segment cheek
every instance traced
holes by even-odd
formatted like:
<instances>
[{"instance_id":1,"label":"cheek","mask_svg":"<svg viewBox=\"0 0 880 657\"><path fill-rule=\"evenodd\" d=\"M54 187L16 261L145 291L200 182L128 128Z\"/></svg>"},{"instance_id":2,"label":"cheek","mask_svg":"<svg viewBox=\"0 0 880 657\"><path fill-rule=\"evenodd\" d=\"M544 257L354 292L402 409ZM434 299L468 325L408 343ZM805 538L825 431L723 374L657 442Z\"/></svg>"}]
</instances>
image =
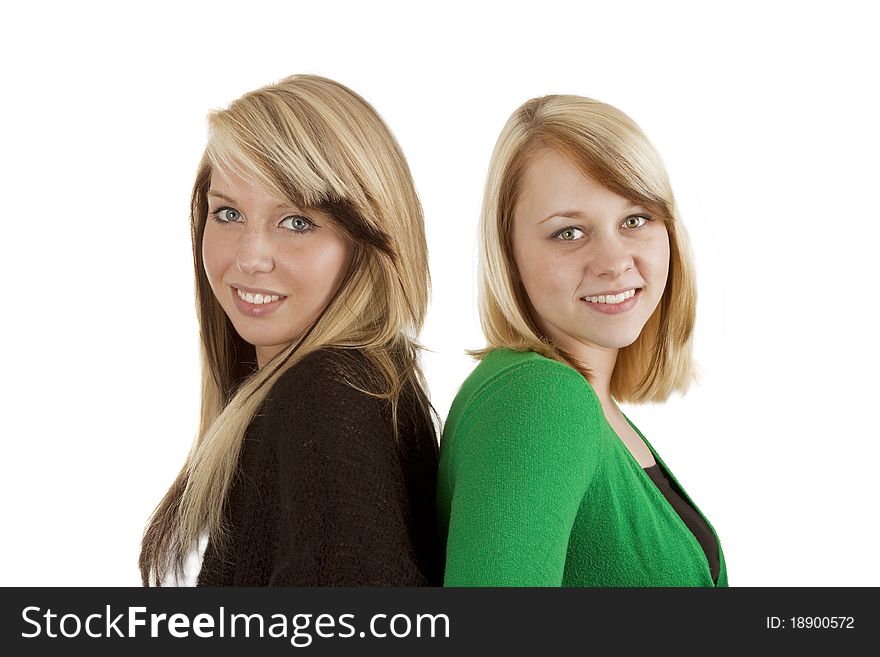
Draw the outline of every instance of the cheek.
<instances>
[{"instance_id":1,"label":"cheek","mask_svg":"<svg viewBox=\"0 0 880 657\"><path fill-rule=\"evenodd\" d=\"M546 254L541 257L533 257L522 260L520 272L524 288L535 315L534 319L543 330L547 331L546 323L557 324L564 323L564 318L570 310L568 302L572 295L572 276L561 259L550 254Z\"/></svg>"},{"instance_id":2,"label":"cheek","mask_svg":"<svg viewBox=\"0 0 880 657\"><path fill-rule=\"evenodd\" d=\"M228 263L230 250L220 234L219 236L210 224L206 226L202 242L202 261L204 269L210 283L214 287L218 284L221 279L223 274L228 267Z\"/></svg>"},{"instance_id":3,"label":"cheek","mask_svg":"<svg viewBox=\"0 0 880 657\"><path fill-rule=\"evenodd\" d=\"M567 295L575 289L578 279L577 268L569 265L564 257L561 257L557 254L539 254L538 258L533 256L525 265L526 270L522 276L527 288L538 303L543 299L551 300L563 293Z\"/></svg>"},{"instance_id":4,"label":"cheek","mask_svg":"<svg viewBox=\"0 0 880 657\"><path fill-rule=\"evenodd\" d=\"M514 233L511 247L513 252L515 266L522 282L533 303L539 291L546 289L548 285L547 259L534 242L527 239L523 240Z\"/></svg>"},{"instance_id":5,"label":"cheek","mask_svg":"<svg viewBox=\"0 0 880 657\"><path fill-rule=\"evenodd\" d=\"M319 245L315 244L305 245L294 252L285 254L284 260L286 264L285 269L290 280L290 284L310 291L317 296L322 296L334 290L345 270L350 250L346 244L340 240L332 240Z\"/></svg>"},{"instance_id":6,"label":"cheek","mask_svg":"<svg viewBox=\"0 0 880 657\"><path fill-rule=\"evenodd\" d=\"M645 244L640 255L641 265L643 269L643 274L649 278L655 285L662 285L667 281L670 258L670 250L668 234L664 231Z\"/></svg>"},{"instance_id":7,"label":"cheek","mask_svg":"<svg viewBox=\"0 0 880 657\"><path fill-rule=\"evenodd\" d=\"M664 235L664 238L658 250L657 260L656 265L659 277L665 282L668 278L668 274L670 261L670 248L668 236Z\"/></svg>"}]
</instances>

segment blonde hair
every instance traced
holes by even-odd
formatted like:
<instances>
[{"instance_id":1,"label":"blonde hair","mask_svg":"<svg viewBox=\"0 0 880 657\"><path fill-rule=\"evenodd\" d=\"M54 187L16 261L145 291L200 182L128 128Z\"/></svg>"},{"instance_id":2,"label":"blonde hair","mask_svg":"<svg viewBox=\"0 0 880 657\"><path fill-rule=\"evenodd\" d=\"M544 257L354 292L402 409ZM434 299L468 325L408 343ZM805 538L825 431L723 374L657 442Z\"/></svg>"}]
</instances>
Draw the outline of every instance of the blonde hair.
<instances>
[{"instance_id":1,"label":"blonde hair","mask_svg":"<svg viewBox=\"0 0 880 657\"><path fill-rule=\"evenodd\" d=\"M479 256L479 302L481 323L488 347L469 352L480 359L496 348L534 351L552 359L569 364L590 380L589 366L566 353L541 334L531 314L531 306L516 267L511 243L513 212L531 156L543 148L554 148L572 160L584 173L613 192L640 205L664 219L670 242L670 262L666 288L656 309L633 344L620 349L609 387L613 398L623 402L663 401L674 391L685 392L694 376L691 348L696 302L694 272L685 229L680 221L668 177L658 153L635 122L617 108L592 99L570 95L551 95L528 100L512 114L502 131L491 158L482 211Z\"/></svg>"},{"instance_id":2,"label":"blonde hair","mask_svg":"<svg viewBox=\"0 0 880 657\"><path fill-rule=\"evenodd\" d=\"M326 347L362 350L381 374L380 391L364 391L390 400L396 436L397 401L404 388L412 386L425 419L430 422L430 409L418 360L417 336L425 317L429 291L429 274L422 211L404 155L383 120L363 98L337 82L317 76L296 75L248 93L208 116L209 139L197 172L191 200L191 228L202 361L202 389L200 423L197 438L178 477L152 515L143 540L139 567L143 582L160 584L168 573L180 574L187 554L204 530L219 543L226 536L221 513L237 464L245 432L274 382L287 370L313 351ZM293 205L327 211L352 244L352 261L333 299L299 339L257 370L255 348L239 336L212 292L202 265L202 241L208 210L207 195L213 171L236 173Z\"/></svg>"}]
</instances>

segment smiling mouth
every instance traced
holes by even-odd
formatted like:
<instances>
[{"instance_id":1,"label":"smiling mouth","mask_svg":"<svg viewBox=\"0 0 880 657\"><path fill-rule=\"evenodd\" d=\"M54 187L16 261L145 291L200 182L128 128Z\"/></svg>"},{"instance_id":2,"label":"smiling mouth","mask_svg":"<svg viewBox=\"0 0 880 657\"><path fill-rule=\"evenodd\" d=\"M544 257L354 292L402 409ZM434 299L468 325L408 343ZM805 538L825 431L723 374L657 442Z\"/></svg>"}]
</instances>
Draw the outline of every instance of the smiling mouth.
<instances>
[{"instance_id":1,"label":"smiling mouth","mask_svg":"<svg viewBox=\"0 0 880 657\"><path fill-rule=\"evenodd\" d=\"M616 295L606 295L582 297L581 300L591 303L610 305L618 305L633 297L641 288L634 288Z\"/></svg>"},{"instance_id":2,"label":"smiling mouth","mask_svg":"<svg viewBox=\"0 0 880 657\"><path fill-rule=\"evenodd\" d=\"M239 298L250 304L259 305L271 303L287 297L286 296L273 294L259 294L261 293L254 294L235 288Z\"/></svg>"}]
</instances>

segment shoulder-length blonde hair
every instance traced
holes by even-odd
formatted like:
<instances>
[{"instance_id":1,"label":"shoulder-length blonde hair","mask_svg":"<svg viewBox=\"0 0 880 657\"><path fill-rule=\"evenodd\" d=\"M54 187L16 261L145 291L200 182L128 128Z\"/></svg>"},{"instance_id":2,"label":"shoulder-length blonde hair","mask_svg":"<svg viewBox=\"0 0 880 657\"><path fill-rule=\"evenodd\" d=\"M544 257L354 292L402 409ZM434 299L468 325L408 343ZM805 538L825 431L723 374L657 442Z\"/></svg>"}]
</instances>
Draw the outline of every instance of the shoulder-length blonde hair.
<instances>
[{"instance_id":1,"label":"shoulder-length blonde hair","mask_svg":"<svg viewBox=\"0 0 880 657\"><path fill-rule=\"evenodd\" d=\"M479 299L481 324L488 346L470 353L480 359L495 347L533 351L570 365L590 379L589 364L579 362L542 335L531 314L531 306L517 270L511 242L513 214L529 158L542 148L554 148L571 159L583 172L613 192L648 209L665 220L670 242L669 276L660 302L635 342L620 350L610 384L611 396L622 402L664 401L672 391L685 392L695 374L690 350L696 303L694 272L685 230L679 219L668 177L658 153L635 122L617 108L592 99L570 95L551 95L528 100L512 114L501 132L491 159L482 210L479 257Z\"/></svg>"},{"instance_id":2,"label":"shoulder-length blonde hair","mask_svg":"<svg viewBox=\"0 0 880 657\"><path fill-rule=\"evenodd\" d=\"M314 350L329 346L362 349L384 379L371 394L391 400L396 433L397 401L404 387L413 386L427 420L431 418L415 340L423 322L429 295L429 274L422 211L407 163L394 137L374 109L362 97L335 81L311 75L296 75L246 94L225 108L208 115L209 139L198 169L191 199L191 230L202 357L202 394L199 432L182 470L151 517L144 536L139 564L144 584L161 583L168 573L181 574L185 557L205 530L216 542L224 539L222 509L234 474L246 430L275 380ZM202 242L208 211L207 194L214 171L237 173L294 205L329 212L352 245L351 265L332 299L305 334L257 370L255 348L240 337L213 294L202 264Z\"/></svg>"}]
</instances>

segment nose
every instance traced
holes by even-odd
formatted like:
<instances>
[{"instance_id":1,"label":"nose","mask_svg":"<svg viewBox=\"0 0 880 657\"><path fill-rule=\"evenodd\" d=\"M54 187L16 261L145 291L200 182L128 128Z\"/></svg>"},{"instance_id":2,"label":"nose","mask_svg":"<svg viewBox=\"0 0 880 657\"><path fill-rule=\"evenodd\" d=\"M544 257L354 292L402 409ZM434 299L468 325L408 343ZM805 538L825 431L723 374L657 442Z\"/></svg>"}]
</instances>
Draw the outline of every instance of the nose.
<instances>
[{"instance_id":1,"label":"nose","mask_svg":"<svg viewBox=\"0 0 880 657\"><path fill-rule=\"evenodd\" d=\"M633 268L634 262L631 252L624 240L617 235L602 237L598 237L593 255L589 263L591 273L595 276L608 279L614 279Z\"/></svg>"},{"instance_id":2,"label":"nose","mask_svg":"<svg viewBox=\"0 0 880 657\"><path fill-rule=\"evenodd\" d=\"M237 246L236 261L238 269L246 275L252 275L258 273L270 273L274 268L274 258L271 241L257 226L252 226L243 231Z\"/></svg>"}]
</instances>

